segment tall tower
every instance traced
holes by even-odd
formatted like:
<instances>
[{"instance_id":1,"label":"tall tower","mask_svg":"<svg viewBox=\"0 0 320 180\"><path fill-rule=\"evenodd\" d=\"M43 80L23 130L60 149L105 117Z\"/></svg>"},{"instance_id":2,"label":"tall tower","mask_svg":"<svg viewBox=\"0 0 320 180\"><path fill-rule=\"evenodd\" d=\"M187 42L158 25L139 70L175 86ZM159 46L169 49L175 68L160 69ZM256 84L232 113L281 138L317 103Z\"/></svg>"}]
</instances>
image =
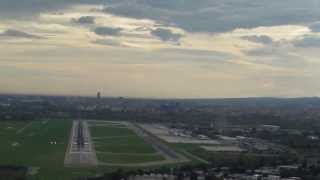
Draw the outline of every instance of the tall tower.
<instances>
[{"instance_id":1,"label":"tall tower","mask_svg":"<svg viewBox=\"0 0 320 180\"><path fill-rule=\"evenodd\" d=\"M227 120L225 116L226 115L222 115L222 114L218 116L216 120L215 118L214 125L215 129L220 133L224 133L223 132L227 126Z\"/></svg>"},{"instance_id":2,"label":"tall tower","mask_svg":"<svg viewBox=\"0 0 320 180\"><path fill-rule=\"evenodd\" d=\"M97 99L100 100L101 98L101 93L99 92L97 92Z\"/></svg>"},{"instance_id":3,"label":"tall tower","mask_svg":"<svg viewBox=\"0 0 320 180\"><path fill-rule=\"evenodd\" d=\"M101 93L99 92L97 92L96 105L96 110L101 110Z\"/></svg>"}]
</instances>

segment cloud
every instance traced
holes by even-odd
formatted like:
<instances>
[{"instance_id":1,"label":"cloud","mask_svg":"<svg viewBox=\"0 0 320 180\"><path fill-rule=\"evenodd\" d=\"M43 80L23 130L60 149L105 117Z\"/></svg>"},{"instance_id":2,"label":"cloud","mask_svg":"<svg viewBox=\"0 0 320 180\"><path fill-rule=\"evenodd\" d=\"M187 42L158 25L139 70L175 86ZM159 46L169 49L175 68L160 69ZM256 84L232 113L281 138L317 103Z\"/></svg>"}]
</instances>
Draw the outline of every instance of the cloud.
<instances>
[{"instance_id":1,"label":"cloud","mask_svg":"<svg viewBox=\"0 0 320 180\"><path fill-rule=\"evenodd\" d=\"M151 33L152 35L157 37L163 41L165 42L169 41L174 42L179 42L181 37L182 37L182 35L177 33L173 33L171 30L162 28L158 28L156 29L151 31Z\"/></svg>"},{"instance_id":2,"label":"cloud","mask_svg":"<svg viewBox=\"0 0 320 180\"><path fill-rule=\"evenodd\" d=\"M251 36L245 36L241 38L252 42L264 44L269 44L273 42L273 39L271 37L263 35L259 36L257 35L255 35Z\"/></svg>"},{"instance_id":3,"label":"cloud","mask_svg":"<svg viewBox=\"0 0 320 180\"><path fill-rule=\"evenodd\" d=\"M55 1L47 0L0 0L0 14L1 18L7 18L24 19L33 17L33 16L38 14L41 12L43 12L51 10L58 10L64 8L69 5L74 4L70 2L72 1L62 0Z\"/></svg>"},{"instance_id":4,"label":"cloud","mask_svg":"<svg viewBox=\"0 0 320 180\"><path fill-rule=\"evenodd\" d=\"M231 31L238 28L251 28L263 26L272 26L294 24L310 24L319 21L320 13L318 0L309 0L305 1L297 0L242 0L202 0L198 1L190 0L134 0L136 1L128 0L58 0L54 1L50 0L0 0L0 14L3 19L6 15L19 16L22 18L29 17L22 14L26 13L37 13L50 10L56 11L60 11L72 5L85 4L107 4L104 12L128 17L154 20L162 24L172 25L177 26L191 32L222 32ZM84 20L86 23L90 21Z\"/></svg>"},{"instance_id":5,"label":"cloud","mask_svg":"<svg viewBox=\"0 0 320 180\"><path fill-rule=\"evenodd\" d=\"M102 36L118 36L120 35L122 30L124 29L120 28L116 28L104 26L100 26L102 27L96 27L94 30L95 34Z\"/></svg>"},{"instance_id":6,"label":"cloud","mask_svg":"<svg viewBox=\"0 0 320 180\"><path fill-rule=\"evenodd\" d=\"M263 65L267 65L271 67L278 68L282 68L288 70L292 69L299 70L302 68L306 69L309 65L308 58L303 55L298 54L296 53L297 49L291 44L293 42L288 41L284 41L282 42L267 44L264 46L243 52L247 55L246 60L254 64Z\"/></svg>"},{"instance_id":7,"label":"cloud","mask_svg":"<svg viewBox=\"0 0 320 180\"><path fill-rule=\"evenodd\" d=\"M105 9L105 12L125 16L144 19L144 18L156 20L160 23L174 25L182 28L188 31L195 32L224 32L233 30L239 28L251 28L263 26L272 26L294 24L302 24L311 23L318 20L320 16L319 5L318 0L310 0L306 1L296 0L262 0L258 1L254 0L203 0L199 1L189 0L161 0L139 0L135 1L129 0L110 0L108 5Z\"/></svg>"},{"instance_id":8,"label":"cloud","mask_svg":"<svg viewBox=\"0 0 320 180\"><path fill-rule=\"evenodd\" d=\"M120 42L112 39L98 39L92 42L92 43L100 45L111 46L123 46Z\"/></svg>"},{"instance_id":9,"label":"cloud","mask_svg":"<svg viewBox=\"0 0 320 180\"><path fill-rule=\"evenodd\" d=\"M95 24L95 17L91 16L83 16L77 19L73 19L73 23L74 22L81 24Z\"/></svg>"},{"instance_id":10,"label":"cloud","mask_svg":"<svg viewBox=\"0 0 320 180\"><path fill-rule=\"evenodd\" d=\"M320 32L320 22L317 22L312 24L308 27L314 32Z\"/></svg>"},{"instance_id":11,"label":"cloud","mask_svg":"<svg viewBox=\"0 0 320 180\"><path fill-rule=\"evenodd\" d=\"M263 48L258 48L246 51L244 51L245 54L251 56L273 56L277 54L278 56L280 52L275 48L277 47L265 47Z\"/></svg>"},{"instance_id":12,"label":"cloud","mask_svg":"<svg viewBox=\"0 0 320 180\"><path fill-rule=\"evenodd\" d=\"M318 36L305 36L305 37L299 40L297 40L293 42L296 47L306 48L310 48L314 47L316 48L320 48L320 37Z\"/></svg>"},{"instance_id":13,"label":"cloud","mask_svg":"<svg viewBox=\"0 0 320 180\"><path fill-rule=\"evenodd\" d=\"M195 63L213 63L226 62L230 62L233 60L237 59L237 56L231 53L218 51L206 50L197 49L177 48L163 48L165 49L160 49L156 51L160 54L161 54L162 62L178 62L180 61L185 63L190 62Z\"/></svg>"},{"instance_id":14,"label":"cloud","mask_svg":"<svg viewBox=\"0 0 320 180\"><path fill-rule=\"evenodd\" d=\"M20 38L35 39L43 39L43 37L35 35L21 31L13 29L9 29L0 34L0 37L9 37Z\"/></svg>"}]
</instances>

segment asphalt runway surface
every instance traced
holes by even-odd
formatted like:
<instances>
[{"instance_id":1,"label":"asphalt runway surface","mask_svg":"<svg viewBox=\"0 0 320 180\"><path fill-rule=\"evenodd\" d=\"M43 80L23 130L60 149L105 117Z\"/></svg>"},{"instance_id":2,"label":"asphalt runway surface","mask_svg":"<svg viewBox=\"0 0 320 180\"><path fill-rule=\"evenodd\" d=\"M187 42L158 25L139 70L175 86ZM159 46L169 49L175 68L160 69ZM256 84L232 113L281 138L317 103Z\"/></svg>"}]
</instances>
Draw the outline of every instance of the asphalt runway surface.
<instances>
[{"instance_id":1,"label":"asphalt runway surface","mask_svg":"<svg viewBox=\"0 0 320 180\"><path fill-rule=\"evenodd\" d=\"M78 120L74 120L76 121L73 121L72 129L71 130L69 143L65 157L64 165L67 167L93 167L98 165L98 161L96 155L95 148L94 150L94 145L91 138L90 131L88 125L86 121Z\"/></svg>"}]
</instances>

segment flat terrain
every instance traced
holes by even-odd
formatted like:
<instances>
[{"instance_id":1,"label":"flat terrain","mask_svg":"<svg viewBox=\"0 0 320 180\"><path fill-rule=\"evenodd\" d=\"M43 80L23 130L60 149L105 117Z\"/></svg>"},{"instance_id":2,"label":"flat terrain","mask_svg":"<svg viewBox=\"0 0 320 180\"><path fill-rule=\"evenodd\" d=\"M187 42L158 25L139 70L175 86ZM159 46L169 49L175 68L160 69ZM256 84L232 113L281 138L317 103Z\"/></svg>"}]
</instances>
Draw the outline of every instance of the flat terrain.
<instances>
[{"instance_id":1,"label":"flat terrain","mask_svg":"<svg viewBox=\"0 0 320 180\"><path fill-rule=\"evenodd\" d=\"M160 139L167 144L179 154L183 155L193 162L196 163L202 163L209 164L208 160L212 159L213 154L208 150L211 148L220 148L224 147L221 142L213 139L202 139L195 137L188 136L182 133L175 129L170 128L160 124L139 124L139 126L145 131ZM207 149L203 148L202 146L206 147Z\"/></svg>"},{"instance_id":2,"label":"flat terrain","mask_svg":"<svg viewBox=\"0 0 320 180\"><path fill-rule=\"evenodd\" d=\"M191 137L178 136L175 134L175 130L159 124L140 124L139 126L145 130L146 131L156 136L164 141L168 143L174 143L193 144L205 144L216 145L220 144L220 142L215 140L209 139L202 139Z\"/></svg>"},{"instance_id":3,"label":"flat terrain","mask_svg":"<svg viewBox=\"0 0 320 180\"><path fill-rule=\"evenodd\" d=\"M24 122L12 121L0 121L0 165L21 165L31 167L33 167L33 171L34 175L29 179L54 180L69 180L75 177L90 175L94 175L100 172L110 171L112 168L96 168L88 169L65 168L64 163L65 153L67 149L72 121L66 120L39 120L35 121L28 121Z\"/></svg>"},{"instance_id":4,"label":"flat terrain","mask_svg":"<svg viewBox=\"0 0 320 180\"><path fill-rule=\"evenodd\" d=\"M73 125L71 130L69 143L65 158L64 165L67 167L95 167L99 164L96 157L96 153L94 148L92 142L89 129L86 121L80 120L73 120Z\"/></svg>"},{"instance_id":5,"label":"flat terrain","mask_svg":"<svg viewBox=\"0 0 320 180\"><path fill-rule=\"evenodd\" d=\"M40 177L48 176L58 173L64 173L61 167L64 157L65 150L68 140L68 134L71 123L68 121L48 121L43 121L11 122L1 122L0 125L0 164L3 165L19 165L32 166L36 169L41 166L38 173Z\"/></svg>"},{"instance_id":6,"label":"flat terrain","mask_svg":"<svg viewBox=\"0 0 320 180\"><path fill-rule=\"evenodd\" d=\"M30 176L30 180L38 179L45 180L69 180L81 176L93 176L114 170L119 167L126 168L135 168L146 167L188 162L188 160L179 154L177 154L156 138L149 135L141 129L130 123L124 122L98 121L87 121L88 127L90 131L92 146L96 152L98 167L92 167L72 168L64 166L64 160L69 149L68 146L72 129L72 120L36 120L23 122L13 121L0 121L0 165L21 165L31 167L33 176Z\"/></svg>"},{"instance_id":7,"label":"flat terrain","mask_svg":"<svg viewBox=\"0 0 320 180\"><path fill-rule=\"evenodd\" d=\"M127 164L128 166L133 165L136 163L145 163L159 161L164 160L164 157L155 150L151 145L147 143L133 131L127 123L104 122L90 122L90 129L96 152L100 165L107 165L109 166L113 164L116 166Z\"/></svg>"}]
</instances>

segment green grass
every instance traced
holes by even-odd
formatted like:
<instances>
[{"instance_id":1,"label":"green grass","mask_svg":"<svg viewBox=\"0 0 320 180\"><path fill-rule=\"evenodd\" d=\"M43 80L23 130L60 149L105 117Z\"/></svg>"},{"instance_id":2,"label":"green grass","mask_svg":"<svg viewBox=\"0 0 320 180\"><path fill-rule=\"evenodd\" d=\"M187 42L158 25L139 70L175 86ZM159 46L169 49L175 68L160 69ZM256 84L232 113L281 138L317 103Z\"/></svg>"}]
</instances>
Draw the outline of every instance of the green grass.
<instances>
[{"instance_id":1,"label":"green grass","mask_svg":"<svg viewBox=\"0 0 320 180\"><path fill-rule=\"evenodd\" d=\"M32 124L19 133L16 132L32 121L25 122L16 122L12 121L8 122L0 122L0 165L16 165L40 167L38 174L30 179L51 180L69 180L75 177L86 175L93 175L99 172L99 169L76 169L64 168L64 158L69 138L69 134L72 122L65 120L51 120L49 121L33 121ZM57 141L56 145L50 144L50 141Z\"/></svg>"},{"instance_id":2,"label":"green grass","mask_svg":"<svg viewBox=\"0 0 320 180\"><path fill-rule=\"evenodd\" d=\"M192 157L191 157L184 152L187 152L202 159L206 160L210 160L212 157L212 153L209 152L200 147L202 145L198 144L191 144L177 143L175 144L171 144L171 147L175 149L177 151L185 155L191 160L192 160L192 163L202 163Z\"/></svg>"},{"instance_id":3,"label":"green grass","mask_svg":"<svg viewBox=\"0 0 320 180\"><path fill-rule=\"evenodd\" d=\"M164 156L163 158L162 156L157 154L143 155L124 154L103 153L102 153L98 153L97 155L99 160L103 162L112 163L128 164L141 163L152 162L162 160L164 160Z\"/></svg>"},{"instance_id":4,"label":"green grass","mask_svg":"<svg viewBox=\"0 0 320 180\"><path fill-rule=\"evenodd\" d=\"M93 176L114 170L119 167L111 166L99 166L95 168L88 169L64 168L64 161L65 153L67 149L72 121L64 120L54 120L44 121L40 120L38 121L29 121L25 122L11 121L0 121L0 165L20 165L25 166L40 167L38 174L29 178L32 180L70 180L77 177L86 176ZM155 152L153 148L131 130L122 125L120 127L111 123L110 125L98 122L96 127L90 121L90 128L92 137L96 137L95 142L96 150L104 152L97 154L99 160L108 163L126 163L130 164L148 162L163 160L163 157ZM17 131L29 124L29 126L19 133ZM50 144L50 141L57 141L55 145Z\"/></svg>"},{"instance_id":5,"label":"green grass","mask_svg":"<svg viewBox=\"0 0 320 180\"><path fill-rule=\"evenodd\" d=\"M1 129L0 136L0 140L1 144L0 153L7 156L0 156L0 164L9 164L28 165L32 165L37 166L50 164L51 165L61 165L61 162L59 160L63 159L65 151L68 141L68 133L70 126L70 122L58 121L51 121L46 124L43 124L42 121L34 121L33 124L20 133L17 133L21 126L20 122L15 123L11 123L11 125L17 127L11 130L7 130ZM55 141L58 143L56 145L52 145L48 142ZM54 164L59 161L59 164Z\"/></svg>"},{"instance_id":6,"label":"green grass","mask_svg":"<svg viewBox=\"0 0 320 180\"><path fill-rule=\"evenodd\" d=\"M96 151L106 151L116 153L155 153L155 151L150 145L146 143L139 137L135 135L133 136L117 137L94 140L95 142L95 147Z\"/></svg>"},{"instance_id":7,"label":"green grass","mask_svg":"<svg viewBox=\"0 0 320 180\"><path fill-rule=\"evenodd\" d=\"M65 151L68 141L68 132L72 122L66 121L48 121L47 123L43 123L46 121L34 121L32 122L7 122L1 123L0 136L0 142L2 142L0 146L0 165L19 165L28 166L41 167L39 174L40 177L47 176L52 172L55 172L63 166L63 163ZM20 129L29 124L29 123L33 123L32 124L19 133L19 129ZM49 141L55 141L58 143L55 145L51 145Z\"/></svg>"},{"instance_id":8,"label":"green grass","mask_svg":"<svg viewBox=\"0 0 320 180\"><path fill-rule=\"evenodd\" d=\"M91 134L94 139L94 143L97 154L98 160L102 162L109 163L123 163L130 164L147 162L163 160L164 158L160 155L156 153L152 146L147 143L140 137L134 132L126 126L122 127L118 127L113 125L98 126L94 126L91 124L90 128Z\"/></svg>"},{"instance_id":9,"label":"green grass","mask_svg":"<svg viewBox=\"0 0 320 180\"><path fill-rule=\"evenodd\" d=\"M91 126L90 129L92 138L93 137L105 137L122 136L133 136L136 134L133 131L127 128L110 126Z\"/></svg>"}]
</instances>

